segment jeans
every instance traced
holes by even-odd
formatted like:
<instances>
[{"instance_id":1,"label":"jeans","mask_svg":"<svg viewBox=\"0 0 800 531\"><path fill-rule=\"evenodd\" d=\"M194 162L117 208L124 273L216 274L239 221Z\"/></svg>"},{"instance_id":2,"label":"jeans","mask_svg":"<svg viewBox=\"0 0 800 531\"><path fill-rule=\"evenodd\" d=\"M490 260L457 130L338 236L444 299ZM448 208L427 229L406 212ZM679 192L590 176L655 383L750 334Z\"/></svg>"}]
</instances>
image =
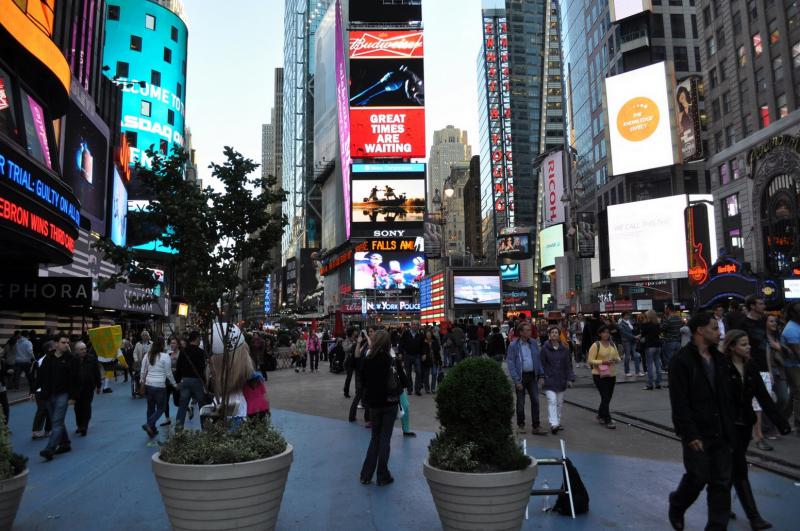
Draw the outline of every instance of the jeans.
<instances>
[{"instance_id":1,"label":"jeans","mask_svg":"<svg viewBox=\"0 0 800 531\"><path fill-rule=\"evenodd\" d=\"M441 369L439 365L434 364L430 368L430 391L435 393L437 384L438 376Z\"/></svg>"},{"instance_id":2,"label":"jeans","mask_svg":"<svg viewBox=\"0 0 800 531\"><path fill-rule=\"evenodd\" d=\"M785 370L787 381L792 396L793 408L793 421L795 429L800 429L800 367L786 367Z\"/></svg>"},{"instance_id":3,"label":"jeans","mask_svg":"<svg viewBox=\"0 0 800 531\"><path fill-rule=\"evenodd\" d=\"M668 370L670 362L673 356L680 350L681 346L680 341L663 341L662 346L661 355L662 367Z\"/></svg>"},{"instance_id":4,"label":"jeans","mask_svg":"<svg viewBox=\"0 0 800 531\"><path fill-rule=\"evenodd\" d=\"M481 349L481 342L478 340L470 340L469 343L470 356L479 356L482 354Z\"/></svg>"},{"instance_id":5,"label":"jeans","mask_svg":"<svg viewBox=\"0 0 800 531\"><path fill-rule=\"evenodd\" d=\"M360 371L356 371L355 376L355 394L349 412L348 420L352 422L356 420L358 404L363 402L365 390L361 382L361 375ZM366 407L364 410L364 422L370 422L370 410Z\"/></svg>"},{"instance_id":6,"label":"jeans","mask_svg":"<svg viewBox=\"0 0 800 531\"><path fill-rule=\"evenodd\" d=\"M52 423L52 429L51 434L45 449L53 452L59 445L64 446L69 446L70 442L65 425L65 418L68 406L68 393L53 395L46 400L48 412Z\"/></svg>"},{"instance_id":7,"label":"jeans","mask_svg":"<svg viewBox=\"0 0 800 531\"><path fill-rule=\"evenodd\" d=\"M546 389L545 394L548 404L548 411L549 421L551 428L556 427L561 425L562 409L565 394L563 391L558 392Z\"/></svg>"},{"instance_id":8,"label":"jeans","mask_svg":"<svg viewBox=\"0 0 800 531\"><path fill-rule=\"evenodd\" d=\"M600 394L601 400L598 410L598 417L602 422L607 423L611 421L610 412L610 405L616 381L616 377L601 377L598 375L593 375L594 382Z\"/></svg>"},{"instance_id":9,"label":"jeans","mask_svg":"<svg viewBox=\"0 0 800 531\"><path fill-rule=\"evenodd\" d=\"M165 394L164 407L163 409L165 418L170 419L170 398L172 398L175 408L179 407L180 399L180 392L177 388L173 386L168 382L166 383Z\"/></svg>"},{"instance_id":10,"label":"jeans","mask_svg":"<svg viewBox=\"0 0 800 531\"><path fill-rule=\"evenodd\" d=\"M539 413L538 388L536 377L534 372L523 372L521 381L522 389L515 388L516 396L516 409L517 425L521 427L525 425L525 394L529 394L531 406L531 424L534 429L540 425Z\"/></svg>"},{"instance_id":11,"label":"jeans","mask_svg":"<svg viewBox=\"0 0 800 531\"><path fill-rule=\"evenodd\" d=\"M318 370L320 351L308 351L310 370L313 371Z\"/></svg>"},{"instance_id":12,"label":"jeans","mask_svg":"<svg viewBox=\"0 0 800 531\"><path fill-rule=\"evenodd\" d=\"M43 431L48 432L52 431L52 427L51 418L48 409L48 404L47 400L40 397L38 392L36 398L37 409L34 417L32 429L33 432L38 432Z\"/></svg>"},{"instance_id":13,"label":"jeans","mask_svg":"<svg viewBox=\"0 0 800 531\"><path fill-rule=\"evenodd\" d=\"M732 468L732 455L731 448L725 441L703 440L703 451L698 452L690 448L687 444L683 444L683 458L686 471L681 480L677 489L670 496L670 504L676 511L683 513L693 504L702 490L706 487L707 493L708 521L705 530L727 530L731 503L730 495Z\"/></svg>"},{"instance_id":14,"label":"jeans","mask_svg":"<svg viewBox=\"0 0 800 531\"><path fill-rule=\"evenodd\" d=\"M403 356L404 368L408 381L408 386L407 390L409 395L415 391L420 392L422 388L422 369L421 356L417 355L409 355L407 354ZM412 379L412 365L413 367L414 376Z\"/></svg>"},{"instance_id":15,"label":"jeans","mask_svg":"<svg viewBox=\"0 0 800 531\"><path fill-rule=\"evenodd\" d=\"M197 378L184 377L180 383L180 400L178 410L176 417L176 430L183 427L189 403L192 398L197 402L199 407L205 406L206 402L205 394L203 384L201 380Z\"/></svg>"},{"instance_id":16,"label":"jeans","mask_svg":"<svg viewBox=\"0 0 800 531\"><path fill-rule=\"evenodd\" d=\"M80 390L74 406L76 422L77 428L83 430L87 429L92 416L92 403L94 396L94 389L84 389Z\"/></svg>"},{"instance_id":17,"label":"jeans","mask_svg":"<svg viewBox=\"0 0 800 531\"><path fill-rule=\"evenodd\" d=\"M396 419L398 406L394 405L381 408L371 408L370 413L372 420L371 440L362 467L360 476L362 481L371 481L377 465L377 480L381 482L389 480L391 475L388 469L388 462L390 454L390 444L394 423Z\"/></svg>"},{"instance_id":18,"label":"jeans","mask_svg":"<svg viewBox=\"0 0 800 531\"><path fill-rule=\"evenodd\" d=\"M403 409L404 413L401 419L401 422L403 433L407 433L410 432L410 406L408 398L408 395L404 389L400 396L400 405Z\"/></svg>"},{"instance_id":19,"label":"jeans","mask_svg":"<svg viewBox=\"0 0 800 531\"><path fill-rule=\"evenodd\" d=\"M354 370L352 366L352 364L346 371L346 377L344 385L344 394L346 397L350 395L350 385L353 375Z\"/></svg>"},{"instance_id":20,"label":"jeans","mask_svg":"<svg viewBox=\"0 0 800 531\"><path fill-rule=\"evenodd\" d=\"M31 380L31 362L15 362L13 368L13 388L18 390L19 386L21 373L25 374L27 384L31 393L34 391L33 384Z\"/></svg>"},{"instance_id":21,"label":"jeans","mask_svg":"<svg viewBox=\"0 0 800 531\"><path fill-rule=\"evenodd\" d=\"M146 385L147 413L147 424L152 430L156 430L156 423L163 413L166 392L166 388L162 387L155 387Z\"/></svg>"},{"instance_id":22,"label":"jeans","mask_svg":"<svg viewBox=\"0 0 800 531\"><path fill-rule=\"evenodd\" d=\"M631 342L624 341L622 345L624 353L624 371L626 375L630 373L630 363L632 357L633 359L636 373L640 373L640 364L641 358L640 354L636 349L635 343Z\"/></svg>"},{"instance_id":23,"label":"jeans","mask_svg":"<svg viewBox=\"0 0 800 531\"><path fill-rule=\"evenodd\" d=\"M646 360L648 369L647 374L647 385L652 388L654 385L661 385L662 377L662 369L660 347L648 347L646 350Z\"/></svg>"}]
</instances>

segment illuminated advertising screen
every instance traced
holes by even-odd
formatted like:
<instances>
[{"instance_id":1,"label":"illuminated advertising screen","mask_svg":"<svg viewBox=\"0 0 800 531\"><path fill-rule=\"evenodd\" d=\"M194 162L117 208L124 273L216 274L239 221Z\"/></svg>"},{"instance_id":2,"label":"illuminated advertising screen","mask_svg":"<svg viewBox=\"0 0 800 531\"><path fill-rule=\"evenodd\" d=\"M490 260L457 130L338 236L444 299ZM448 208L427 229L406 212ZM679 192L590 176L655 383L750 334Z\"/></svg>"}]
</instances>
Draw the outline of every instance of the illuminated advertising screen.
<instances>
[{"instance_id":1,"label":"illuminated advertising screen","mask_svg":"<svg viewBox=\"0 0 800 531\"><path fill-rule=\"evenodd\" d=\"M800 278L787 278L783 280L784 294L784 299L789 300L800 300Z\"/></svg>"},{"instance_id":2,"label":"illuminated advertising screen","mask_svg":"<svg viewBox=\"0 0 800 531\"><path fill-rule=\"evenodd\" d=\"M348 57L345 52L342 16L341 0L336 0L335 9L335 65L337 121L338 122L340 163L342 176L343 204L347 205L351 198L350 183L350 175L352 159L350 153L346 146L351 144L351 132L349 108L349 89L347 71L347 63ZM345 229L346 239L351 237L351 210L345 207Z\"/></svg>"},{"instance_id":3,"label":"illuminated advertising screen","mask_svg":"<svg viewBox=\"0 0 800 531\"><path fill-rule=\"evenodd\" d=\"M110 228L110 238L115 245L125 247L127 239L127 226L128 196L126 187L115 165L114 170L113 194L112 198Z\"/></svg>"},{"instance_id":4,"label":"illuminated advertising screen","mask_svg":"<svg viewBox=\"0 0 800 531\"><path fill-rule=\"evenodd\" d=\"M688 162L702 158L703 154L699 108L698 83L698 78L689 78L679 83L676 87L675 93L677 134L679 150L682 162Z\"/></svg>"},{"instance_id":5,"label":"illuminated advertising screen","mask_svg":"<svg viewBox=\"0 0 800 531\"><path fill-rule=\"evenodd\" d=\"M687 241L684 217L684 211L687 206L687 196L680 195L649 200L609 206L607 210L608 219L609 273L611 277L641 277L661 275L661 278L686 278L688 269L687 252ZM708 249L711 255L707 259L711 265L717 260L716 230L712 205L707 205L709 212L706 234L697 234L698 241L708 241ZM711 195L691 195L688 199L713 201Z\"/></svg>"},{"instance_id":6,"label":"illuminated advertising screen","mask_svg":"<svg viewBox=\"0 0 800 531\"><path fill-rule=\"evenodd\" d=\"M350 142L351 156L355 158L414 158L425 157L425 140L423 36L421 31L375 31L351 31L349 52L350 64L350 120L352 128Z\"/></svg>"},{"instance_id":7,"label":"illuminated advertising screen","mask_svg":"<svg viewBox=\"0 0 800 531\"><path fill-rule=\"evenodd\" d=\"M544 179L543 208L543 222L545 227L565 222L565 203L561 201L564 191L563 151L558 151L547 156L542 163L540 174Z\"/></svg>"},{"instance_id":8,"label":"illuminated advertising screen","mask_svg":"<svg viewBox=\"0 0 800 531\"><path fill-rule=\"evenodd\" d=\"M427 324L437 323L443 321L445 317L445 306L446 302L445 289L445 273L438 273L420 281L420 323Z\"/></svg>"},{"instance_id":9,"label":"illuminated advertising screen","mask_svg":"<svg viewBox=\"0 0 800 531\"><path fill-rule=\"evenodd\" d=\"M425 164L413 164L356 164L352 165L351 200L351 232L353 236L371 237L394 236L405 237L422 235L426 199Z\"/></svg>"},{"instance_id":10,"label":"illuminated advertising screen","mask_svg":"<svg viewBox=\"0 0 800 531\"><path fill-rule=\"evenodd\" d=\"M594 212L579 212L576 214L577 222L577 227L576 227L578 243L579 258L594 258L595 254L595 240L597 233L597 229Z\"/></svg>"},{"instance_id":11,"label":"illuminated advertising screen","mask_svg":"<svg viewBox=\"0 0 800 531\"><path fill-rule=\"evenodd\" d=\"M420 22L422 18L421 0L358 0L349 2L349 18L350 22L361 23L399 23Z\"/></svg>"},{"instance_id":12,"label":"illuminated advertising screen","mask_svg":"<svg viewBox=\"0 0 800 531\"><path fill-rule=\"evenodd\" d=\"M673 117L670 105L670 92L669 87L673 86L671 69L664 61L615 76L606 78L606 96L609 122L607 130L609 136L611 151L609 159L613 176L671 165L677 162L676 149L672 125Z\"/></svg>"},{"instance_id":13,"label":"illuminated advertising screen","mask_svg":"<svg viewBox=\"0 0 800 531\"><path fill-rule=\"evenodd\" d=\"M514 234L512 235L498 235L497 240L497 252L498 258L507 258L515 260L529 259L531 255L529 234Z\"/></svg>"},{"instance_id":14,"label":"illuminated advertising screen","mask_svg":"<svg viewBox=\"0 0 800 531\"><path fill-rule=\"evenodd\" d=\"M457 307L469 306L473 307L478 306L499 306L501 303L501 286L500 277L496 275L489 275L467 274L454 273L453 278L453 304Z\"/></svg>"},{"instance_id":15,"label":"illuminated advertising screen","mask_svg":"<svg viewBox=\"0 0 800 531\"><path fill-rule=\"evenodd\" d=\"M564 224L558 224L540 231L539 236L540 262L540 269L546 269L555 267L555 259L564 255Z\"/></svg>"},{"instance_id":16,"label":"illuminated advertising screen","mask_svg":"<svg viewBox=\"0 0 800 531\"><path fill-rule=\"evenodd\" d=\"M363 290L404 289L409 288L418 289L419 283L425 275L425 258L424 253L420 253L404 251L390 251L386 252L354 252L354 265L353 273L354 291Z\"/></svg>"},{"instance_id":17,"label":"illuminated advertising screen","mask_svg":"<svg viewBox=\"0 0 800 531\"><path fill-rule=\"evenodd\" d=\"M63 134L63 180L70 185L80 201L83 214L91 221L93 231L105 235L105 222L108 161L109 150L107 129L99 117L90 118L78 105L75 101L71 101L64 125Z\"/></svg>"},{"instance_id":18,"label":"illuminated advertising screen","mask_svg":"<svg viewBox=\"0 0 800 531\"><path fill-rule=\"evenodd\" d=\"M515 282L520 280L520 263L512 263L510 264L503 264L499 265L501 280L506 281L511 281Z\"/></svg>"},{"instance_id":19,"label":"illuminated advertising screen","mask_svg":"<svg viewBox=\"0 0 800 531\"><path fill-rule=\"evenodd\" d=\"M609 6L611 21L614 22L627 18L652 9L652 4L651 0L610 0Z\"/></svg>"}]
</instances>

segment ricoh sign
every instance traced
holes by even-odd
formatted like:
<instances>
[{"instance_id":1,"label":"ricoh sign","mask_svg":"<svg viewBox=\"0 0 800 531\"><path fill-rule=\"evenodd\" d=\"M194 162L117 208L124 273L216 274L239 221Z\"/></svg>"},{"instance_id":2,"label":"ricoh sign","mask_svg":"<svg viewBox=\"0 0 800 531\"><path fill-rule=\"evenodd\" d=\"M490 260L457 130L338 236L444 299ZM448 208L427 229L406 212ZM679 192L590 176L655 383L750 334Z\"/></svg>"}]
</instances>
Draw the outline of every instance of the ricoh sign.
<instances>
[{"instance_id":1,"label":"ricoh sign","mask_svg":"<svg viewBox=\"0 0 800 531\"><path fill-rule=\"evenodd\" d=\"M558 151L551 154L545 158L542 164L540 174L545 177L545 182L543 202L545 206L543 210L543 222L546 227L565 222L565 218L564 205L561 199L564 190L563 167L563 151Z\"/></svg>"}]
</instances>

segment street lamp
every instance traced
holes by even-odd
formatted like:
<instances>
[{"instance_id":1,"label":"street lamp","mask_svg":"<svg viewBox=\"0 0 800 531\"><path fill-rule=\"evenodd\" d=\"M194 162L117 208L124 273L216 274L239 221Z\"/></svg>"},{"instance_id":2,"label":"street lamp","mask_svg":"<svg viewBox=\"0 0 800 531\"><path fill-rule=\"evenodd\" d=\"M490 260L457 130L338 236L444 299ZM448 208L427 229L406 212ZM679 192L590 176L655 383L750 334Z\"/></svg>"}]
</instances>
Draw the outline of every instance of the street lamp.
<instances>
[{"instance_id":1,"label":"street lamp","mask_svg":"<svg viewBox=\"0 0 800 531\"><path fill-rule=\"evenodd\" d=\"M447 177L444 183L444 187L443 190L444 194L447 199L451 199L454 195L455 191L453 187L452 181L450 177Z\"/></svg>"}]
</instances>

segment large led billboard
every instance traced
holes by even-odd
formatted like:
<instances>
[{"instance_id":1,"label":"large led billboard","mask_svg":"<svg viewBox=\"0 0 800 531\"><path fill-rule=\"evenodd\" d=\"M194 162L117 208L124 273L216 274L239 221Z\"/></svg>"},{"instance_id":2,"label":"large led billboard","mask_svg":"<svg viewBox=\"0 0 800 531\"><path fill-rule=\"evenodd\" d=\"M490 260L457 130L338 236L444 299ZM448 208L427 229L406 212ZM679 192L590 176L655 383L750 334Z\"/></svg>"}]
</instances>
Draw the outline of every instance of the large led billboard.
<instances>
[{"instance_id":1,"label":"large led billboard","mask_svg":"<svg viewBox=\"0 0 800 531\"><path fill-rule=\"evenodd\" d=\"M506 258L513 260L520 260L530 258L531 254L531 244L529 234L515 234L511 235L497 235L497 255L499 259Z\"/></svg>"},{"instance_id":2,"label":"large led billboard","mask_svg":"<svg viewBox=\"0 0 800 531\"><path fill-rule=\"evenodd\" d=\"M71 99L63 130L63 179L73 190L80 201L83 215L90 220L92 230L102 235L106 233L105 222L108 163L108 132L107 127L98 116L90 118L78 105L75 101Z\"/></svg>"},{"instance_id":3,"label":"large led billboard","mask_svg":"<svg viewBox=\"0 0 800 531\"><path fill-rule=\"evenodd\" d=\"M385 251L381 252L358 252L354 253L353 286L354 290L370 290L418 288L420 282L425 275L425 258L424 253L404 251Z\"/></svg>"},{"instance_id":4,"label":"large led billboard","mask_svg":"<svg viewBox=\"0 0 800 531\"><path fill-rule=\"evenodd\" d=\"M698 79L693 77L684 80L677 85L675 92L677 134L679 151L681 161L685 163L702 158L703 154L698 90Z\"/></svg>"},{"instance_id":5,"label":"large led billboard","mask_svg":"<svg viewBox=\"0 0 800 531\"><path fill-rule=\"evenodd\" d=\"M115 245L125 247L127 240L127 226L128 196L126 187L115 165L113 173L114 176L110 223L110 238Z\"/></svg>"},{"instance_id":6,"label":"large led billboard","mask_svg":"<svg viewBox=\"0 0 800 531\"><path fill-rule=\"evenodd\" d=\"M611 21L614 22L627 18L652 9L652 4L651 0L611 0L609 3L609 8Z\"/></svg>"},{"instance_id":7,"label":"large led billboard","mask_svg":"<svg viewBox=\"0 0 800 531\"><path fill-rule=\"evenodd\" d=\"M605 79L608 124L607 128L611 151L610 157L611 173L617 175L672 165L678 161L672 123L674 119L670 104L670 87L674 86L672 70L664 61Z\"/></svg>"},{"instance_id":8,"label":"large led billboard","mask_svg":"<svg viewBox=\"0 0 800 531\"><path fill-rule=\"evenodd\" d=\"M712 201L712 195L679 195L656 199L609 206L607 210L610 274L611 278L624 277L639 277L686 278L688 269L687 252L687 242L684 215L684 211L689 201ZM712 205L706 205L709 210L707 229L709 234L697 235L709 244L710 256L707 260L712 264L717 260L716 232Z\"/></svg>"},{"instance_id":9,"label":"large led billboard","mask_svg":"<svg viewBox=\"0 0 800 531\"><path fill-rule=\"evenodd\" d=\"M361 23L401 23L420 22L422 18L421 0L358 0L349 2L349 18L350 22Z\"/></svg>"},{"instance_id":10,"label":"large led billboard","mask_svg":"<svg viewBox=\"0 0 800 531\"><path fill-rule=\"evenodd\" d=\"M349 58L350 62L350 119L351 127L350 150L352 158L417 158L425 156L425 140L423 36L421 31L375 31L351 31L350 36Z\"/></svg>"},{"instance_id":11,"label":"large led billboard","mask_svg":"<svg viewBox=\"0 0 800 531\"><path fill-rule=\"evenodd\" d=\"M457 307L464 307L497 306L501 305L501 284L500 277L496 275L489 275L458 273L454 273L453 278L453 305Z\"/></svg>"},{"instance_id":12,"label":"large led billboard","mask_svg":"<svg viewBox=\"0 0 800 531\"><path fill-rule=\"evenodd\" d=\"M499 265L501 280L506 281L511 281L515 282L520 280L520 263L511 263L509 264L501 264Z\"/></svg>"},{"instance_id":13,"label":"large led billboard","mask_svg":"<svg viewBox=\"0 0 800 531\"><path fill-rule=\"evenodd\" d=\"M350 209L346 206L351 197L350 184L350 175L352 159L348 147L350 145L351 131L349 109L349 91L347 71L347 64L348 56L345 51L341 0L336 0L335 7L335 19L334 23L336 94L336 103L339 140L340 166L342 177L343 202L345 206L345 233L348 240L351 235Z\"/></svg>"},{"instance_id":14,"label":"large led billboard","mask_svg":"<svg viewBox=\"0 0 800 531\"><path fill-rule=\"evenodd\" d=\"M545 227L565 222L565 205L562 199L564 191L564 171L563 158L564 152L560 150L547 156L542 163L540 171L540 175L545 179L544 183L543 198L543 222Z\"/></svg>"},{"instance_id":15,"label":"large led billboard","mask_svg":"<svg viewBox=\"0 0 800 531\"><path fill-rule=\"evenodd\" d=\"M556 258L560 257L564 255L564 224L557 224L540 231L539 236L540 264L540 269L546 269L555 267Z\"/></svg>"},{"instance_id":16,"label":"large led billboard","mask_svg":"<svg viewBox=\"0 0 800 531\"><path fill-rule=\"evenodd\" d=\"M408 237L422 234L425 208L425 165L420 163L406 164L356 164L352 165L351 197L350 202L351 216L351 234L356 237L385 236Z\"/></svg>"}]
</instances>

